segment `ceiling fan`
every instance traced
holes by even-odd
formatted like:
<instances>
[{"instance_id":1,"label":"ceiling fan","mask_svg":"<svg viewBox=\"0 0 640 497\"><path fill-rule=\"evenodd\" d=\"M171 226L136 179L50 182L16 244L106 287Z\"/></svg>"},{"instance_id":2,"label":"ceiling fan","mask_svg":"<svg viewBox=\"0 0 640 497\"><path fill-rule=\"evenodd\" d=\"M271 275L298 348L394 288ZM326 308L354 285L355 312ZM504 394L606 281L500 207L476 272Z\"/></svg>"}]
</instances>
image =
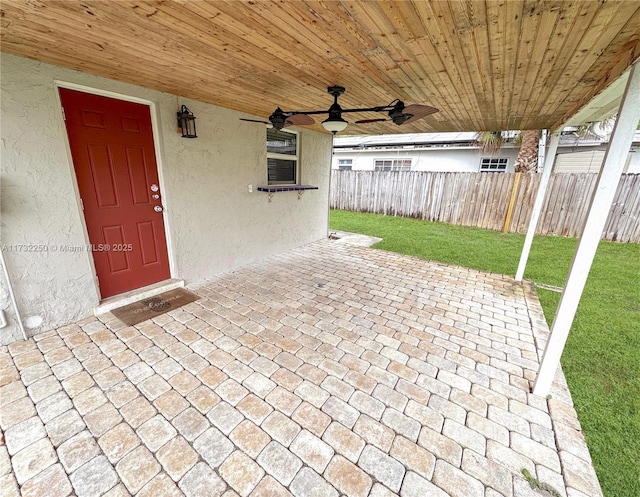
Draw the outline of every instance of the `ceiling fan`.
<instances>
[{"instance_id":1,"label":"ceiling fan","mask_svg":"<svg viewBox=\"0 0 640 497\"><path fill-rule=\"evenodd\" d=\"M328 110L306 111L283 111L279 106L269 117L269 121L264 121L240 118L244 121L264 123L270 125L279 130L291 125L307 125L314 124L315 120L310 115L328 114L328 118L322 122L323 127L334 134L345 129L349 123L341 117L343 113L368 112L387 112L389 118L381 118L358 120L354 124L363 124L386 121L391 121L398 125L410 123L439 111L437 108L420 104L414 104L407 106L400 100L396 99L387 105L364 108L343 109L338 102L338 97L345 92L345 88L340 86L329 86L327 92L334 97L334 101Z\"/></svg>"}]
</instances>

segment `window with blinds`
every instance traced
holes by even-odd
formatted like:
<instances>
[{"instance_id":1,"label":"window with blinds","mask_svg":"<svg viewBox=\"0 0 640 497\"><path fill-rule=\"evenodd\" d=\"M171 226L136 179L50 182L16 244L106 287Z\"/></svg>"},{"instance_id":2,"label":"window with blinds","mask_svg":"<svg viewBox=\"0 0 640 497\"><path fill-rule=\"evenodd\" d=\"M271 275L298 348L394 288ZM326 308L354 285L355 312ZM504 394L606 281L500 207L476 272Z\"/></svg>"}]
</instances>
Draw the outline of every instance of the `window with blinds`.
<instances>
[{"instance_id":1,"label":"window with blinds","mask_svg":"<svg viewBox=\"0 0 640 497\"><path fill-rule=\"evenodd\" d=\"M375 159L374 162L374 171L410 171L412 164L412 159Z\"/></svg>"},{"instance_id":2,"label":"window with blinds","mask_svg":"<svg viewBox=\"0 0 640 497\"><path fill-rule=\"evenodd\" d=\"M267 135L266 139L267 147L267 176L269 185L294 185L298 183L299 171L299 146L298 133L291 131L279 130L272 128L267 130Z\"/></svg>"}]
</instances>

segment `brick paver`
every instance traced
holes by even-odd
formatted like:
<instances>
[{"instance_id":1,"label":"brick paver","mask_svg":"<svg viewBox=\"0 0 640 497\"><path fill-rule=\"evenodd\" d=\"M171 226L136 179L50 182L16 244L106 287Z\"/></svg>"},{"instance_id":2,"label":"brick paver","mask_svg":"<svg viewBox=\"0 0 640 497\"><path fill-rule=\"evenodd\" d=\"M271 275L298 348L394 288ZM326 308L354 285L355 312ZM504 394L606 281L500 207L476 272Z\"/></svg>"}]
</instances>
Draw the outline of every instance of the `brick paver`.
<instances>
[{"instance_id":1,"label":"brick paver","mask_svg":"<svg viewBox=\"0 0 640 497\"><path fill-rule=\"evenodd\" d=\"M10 496L190 496L258 497L421 496L508 497L533 494L521 474L523 468L564 495L602 496L564 379L559 372L551 400L530 395L540 352L548 332L533 286L507 277L324 240L281 254L192 288L202 299L135 326L126 326L109 314L84 320L0 348L0 494Z\"/></svg>"}]
</instances>

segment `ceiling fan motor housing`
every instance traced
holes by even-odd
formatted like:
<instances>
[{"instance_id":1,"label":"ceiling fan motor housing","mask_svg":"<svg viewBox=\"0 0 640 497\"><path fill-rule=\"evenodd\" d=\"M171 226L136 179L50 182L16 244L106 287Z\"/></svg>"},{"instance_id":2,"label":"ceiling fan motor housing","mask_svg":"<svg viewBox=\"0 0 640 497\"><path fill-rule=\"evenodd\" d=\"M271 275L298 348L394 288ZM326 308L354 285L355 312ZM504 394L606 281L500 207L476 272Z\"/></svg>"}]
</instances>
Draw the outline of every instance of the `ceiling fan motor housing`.
<instances>
[{"instance_id":1,"label":"ceiling fan motor housing","mask_svg":"<svg viewBox=\"0 0 640 497\"><path fill-rule=\"evenodd\" d=\"M402 124L412 117L412 114L408 114L404 113L405 104L402 101L398 100L394 107L390 110L388 114L391 119L397 126Z\"/></svg>"},{"instance_id":2,"label":"ceiling fan motor housing","mask_svg":"<svg viewBox=\"0 0 640 497\"><path fill-rule=\"evenodd\" d=\"M328 93L334 97L334 102L328 110L328 120L342 120L342 107L338 103L338 97L345 92L345 88L340 86L329 86L328 89Z\"/></svg>"}]
</instances>

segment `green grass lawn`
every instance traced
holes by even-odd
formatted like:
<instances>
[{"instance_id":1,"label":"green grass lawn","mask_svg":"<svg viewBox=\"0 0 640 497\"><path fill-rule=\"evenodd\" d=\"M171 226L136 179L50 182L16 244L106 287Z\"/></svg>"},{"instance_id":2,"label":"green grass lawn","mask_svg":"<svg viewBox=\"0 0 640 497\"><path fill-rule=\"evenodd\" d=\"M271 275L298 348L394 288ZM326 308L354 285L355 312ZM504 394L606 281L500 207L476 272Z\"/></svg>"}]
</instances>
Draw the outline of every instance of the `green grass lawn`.
<instances>
[{"instance_id":1,"label":"green grass lawn","mask_svg":"<svg viewBox=\"0 0 640 497\"><path fill-rule=\"evenodd\" d=\"M640 497L640 245L601 242L562 358L563 367L604 494L608 497ZM397 217L332 210L330 221L331 229L355 232L383 238L376 248L513 276L516 270L525 236ZM577 243L576 239L546 236L534 238L525 278L547 285L563 286ZM561 295L538 288L538 295L550 326Z\"/></svg>"}]
</instances>

